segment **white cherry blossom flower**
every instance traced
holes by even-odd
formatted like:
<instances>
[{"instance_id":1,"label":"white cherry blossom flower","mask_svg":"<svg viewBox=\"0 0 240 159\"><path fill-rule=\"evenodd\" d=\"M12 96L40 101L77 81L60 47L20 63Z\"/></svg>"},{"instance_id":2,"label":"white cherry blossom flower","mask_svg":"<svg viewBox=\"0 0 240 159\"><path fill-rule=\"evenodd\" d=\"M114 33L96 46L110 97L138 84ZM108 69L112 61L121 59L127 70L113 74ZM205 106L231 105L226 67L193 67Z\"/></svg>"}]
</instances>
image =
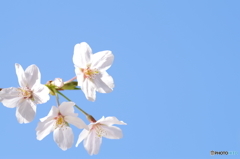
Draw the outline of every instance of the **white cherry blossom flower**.
<instances>
[{"instance_id":1,"label":"white cherry blossom flower","mask_svg":"<svg viewBox=\"0 0 240 159\"><path fill-rule=\"evenodd\" d=\"M41 140L44 138L53 131L53 136L54 140L61 149L65 151L71 147L74 141L74 136L71 128L69 125L69 123L79 128L80 129L84 128L88 129L88 127L81 119L77 117L78 113L74 113L74 108L72 107L76 104L72 102L64 102L58 107L53 106L50 111L48 115L45 117L40 119L41 123L40 121L36 129L37 140Z\"/></svg>"},{"instance_id":2,"label":"white cherry blossom flower","mask_svg":"<svg viewBox=\"0 0 240 159\"><path fill-rule=\"evenodd\" d=\"M105 137L111 139L118 139L122 138L123 135L121 129L115 126L112 126L113 124L128 125L122 121L120 121L115 117L105 117L107 118L102 117L101 119L94 123L88 124L89 130L84 129L80 134L78 140L76 144L76 147L84 140L83 144L88 153L91 155L95 154L95 156L99 152L102 141L102 137Z\"/></svg>"},{"instance_id":3,"label":"white cherry blossom flower","mask_svg":"<svg viewBox=\"0 0 240 159\"><path fill-rule=\"evenodd\" d=\"M103 51L92 54L92 51L90 47L86 42L81 42L83 43L77 44L75 45L74 49L73 62L75 66L75 72L77 76L78 86L80 86L85 95L87 99L91 101L95 101L96 97L96 91L100 92L101 93L108 93L112 91L114 86L114 82L112 77L106 72L107 69L111 67L114 57L111 51Z\"/></svg>"},{"instance_id":4,"label":"white cherry blossom flower","mask_svg":"<svg viewBox=\"0 0 240 159\"><path fill-rule=\"evenodd\" d=\"M27 123L31 122L34 118L36 113L36 105L44 103L48 101L50 97L49 96L49 89L44 85L40 83L41 75L39 70L37 66L35 65L31 65L24 71L21 65L19 64L15 64L16 72L18 79L18 80L20 87L18 88L11 87L9 88L5 88L0 91L0 100L3 104L5 106L9 108L13 108L16 107L16 116L19 123Z\"/></svg>"}]
</instances>

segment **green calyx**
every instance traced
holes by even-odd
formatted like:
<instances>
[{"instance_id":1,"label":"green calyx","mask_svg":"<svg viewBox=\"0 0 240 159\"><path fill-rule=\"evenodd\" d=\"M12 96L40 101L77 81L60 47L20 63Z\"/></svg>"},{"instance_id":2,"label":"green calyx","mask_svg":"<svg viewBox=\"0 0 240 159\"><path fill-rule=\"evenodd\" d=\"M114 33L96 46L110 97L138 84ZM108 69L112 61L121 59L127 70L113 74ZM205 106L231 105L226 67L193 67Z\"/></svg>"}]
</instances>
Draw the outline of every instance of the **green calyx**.
<instances>
[{"instance_id":1,"label":"green calyx","mask_svg":"<svg viewBox=\"0 0 240 159\"><path fill-rule=\"evenodd\" d=\"M68 83L63 84L65 85L59 89L57 90L80 90L82 89L78 88L78 82L76 81L72 81Z\"/></svg>"},{"instance_id":2,"label":"green calyx","mask_svg":"<svg viewBox=\"0 0 240 159\"><path fill-rule=\"evenodd\" d=\"M51 95L55 96L56 94L56 90L60 91L65 90L82 90L76 85L78 84L77 81L72 81L68 83L66 83L61 87L60 88L52 84L52 81L48 81L45 85L46 86L49 88L50 92Z\"/></svg>"}]
</instances>

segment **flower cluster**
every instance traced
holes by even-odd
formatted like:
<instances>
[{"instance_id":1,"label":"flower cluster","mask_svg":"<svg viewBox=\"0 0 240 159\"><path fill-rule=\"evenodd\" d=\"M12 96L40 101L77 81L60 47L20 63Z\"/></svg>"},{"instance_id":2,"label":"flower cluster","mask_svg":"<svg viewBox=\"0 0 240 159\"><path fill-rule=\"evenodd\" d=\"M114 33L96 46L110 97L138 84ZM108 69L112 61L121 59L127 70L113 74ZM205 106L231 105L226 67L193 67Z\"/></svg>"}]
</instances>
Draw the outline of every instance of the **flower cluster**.
<instances>
[{"instance_id":1,"label":"flower cluster","mask_svg":"<svg viewBox=\"0 0 240 159\"><path fill-rule=\"evenodd\" d=\"M83 42L79 44L76 44L74 48L73 61L75 68L76 77L74 77L68 81L64 82L61 78L57 78L53 81L49 81L45 84L41 84L41 74L38 67L35 65L30 65L25 71L20 64L15 64L16 73L18 79L19 87L2 88L0 92L0 101L5 107L12 108L16 107L16 118L19 123L28 123L34 120L37 108L37 104L42 104L50 100L50 95L56 96L57 106L53 106L46 117L41 118L36 128L36 132L37 140L41 140L53 131L53 138L57 145L64 151L72 147L74 140L74 135L72 130L70 124L75 126L80 129L83 129L79 136L76 147L83 141L84 147L90 155L98 154L102 141L102 136L111 139L120 139L123 135L121 129L112 124L127 125L123 121L119 121L116 117L103 117L97 121L92 116L87 113L68 98L60 91L67 90L82 90L87 100L94 102L96 99L96 91L102 93L108 93L113 91L114 85L113 79L106 71L113 64L114 57L111 51L103 51L93 54L90 47L87 43ZM85 115L90 122L87 126L81 118L79 118L77 113L74 113L74 108L76 108ZM63 102L60 104L59 99L59 95L65 98L69 102Z\"/></svg>"}]
</instances>

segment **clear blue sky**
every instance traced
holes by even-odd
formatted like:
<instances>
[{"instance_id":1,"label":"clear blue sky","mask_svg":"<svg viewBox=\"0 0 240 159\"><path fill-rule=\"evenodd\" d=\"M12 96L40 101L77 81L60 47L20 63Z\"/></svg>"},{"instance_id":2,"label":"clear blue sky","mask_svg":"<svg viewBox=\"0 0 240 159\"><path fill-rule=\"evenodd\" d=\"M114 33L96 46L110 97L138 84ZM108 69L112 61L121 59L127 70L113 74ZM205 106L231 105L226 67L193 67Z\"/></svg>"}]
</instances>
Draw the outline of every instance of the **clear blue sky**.
<instances>
[{"instance_id":1,"label":"clear blue sky","mask_svg":"<svg viewBox=\"0 0 240 159\"><path fill-rule=\"evenodd\" d=\"M97 119L103 116L115 116L129 125L118 126L123 130L124 138L117 140L104 139L99 155L89 156L81 144L66 151L62 151L53 140L52 133L41 141L36 140L36 134L35 129L40 118L46 116L52 106L56 104L54 97L46 104L38 105L36 119L29 124L18 124L15 115L15 109L6 108L0 103L1 136L0 134L1 148L0 158L25 159L81 159L93 158L106 159L179 159L238 158L240 153L240 48L240 13L239 9L240 1L236 0L203 0L199 1L187 0L128 0L114 1L110 0L92 1L73 0L69 1L35 1L0 1L0 53L1 57L0 68L1 74L0 87L5 88L18 85L14 64L19 63L25 68L34 63L40 68L43 83L58 77L67 80L75 76L72 59L74 44L86 41L92 48L93 52L111 50L115 57L114 63L108 71L115 81L115 88L113 92L108 94L97 94L97 100L93 102L87 101L81 91L69 91L63 92L71 99ZM210 156L210 150L221 151L238 151L238 156ZM80 130L73 127L75 136L75 144ZM85 118L79 111L79 115L87 123Z\"/></svg>"}]
</instances>

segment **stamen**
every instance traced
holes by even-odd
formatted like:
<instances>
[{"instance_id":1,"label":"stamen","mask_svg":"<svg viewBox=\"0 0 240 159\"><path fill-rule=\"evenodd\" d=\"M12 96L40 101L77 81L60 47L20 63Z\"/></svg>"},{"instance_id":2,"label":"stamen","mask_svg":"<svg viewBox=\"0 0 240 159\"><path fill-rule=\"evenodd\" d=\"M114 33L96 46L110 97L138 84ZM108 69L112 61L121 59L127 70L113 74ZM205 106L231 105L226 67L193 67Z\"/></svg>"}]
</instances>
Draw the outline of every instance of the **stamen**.
<instances>
[{"instance_id":1,"label":"stamen","mask_svg":"<svg viewBox=\"0 0 240 159\"><path fill-rule=\"evenodd\" d=\"M96 75L97 74L100 72L96 69L92 69L88 68L91 66L87 66L87 68L86 69L80 68L80 71L83 72L84 76L84 80L85 79L87 78L91 80L94 79L94 78Z\"/></svg>"},{"instance_id":2,"label":"stamen","mask_svg":"<svg viewBox=\"0 0 240 159\"><path fill-rule=\"evenodd\" d=\"M20 96L23 96L24 99L32 99L33 98L32 91L30 89L26 88L19 88L20 92Z\"/></svg>"},{"instance_id":3,"label":"stamen","mask_svg":"<svg viewBox=\"0 0 240 159\"><path fill-rule=\"evenodd\" d=\"M59 116L56 122L57 126L62 125L64 122L64 120L62 116Z\"/></svg>"},{"instance_id":4,"label":"stamen","mask_svg":"<svg viewBox=\"0 0 240 159\"><path fill-rule=\"evenodd\" d=\"M102 136L107 134L105 130L101 127L101 124L98 124L94 125L94 128L96 132L96 136L98 137L102 137Z\"/></svg>"},{"instance_id":5,"label":"stamen","mask_svg":"<svg viewBox=\"0 0 240 159\"><path fill-rule=\"evenodd\" d=\"M64 125L68 125L67 124L64 119L64 115L63 117L59 112L58 117L53 118L56 120L55 127L55 129L59 127L63 127Z\"/></svg>"}]
</instances>

